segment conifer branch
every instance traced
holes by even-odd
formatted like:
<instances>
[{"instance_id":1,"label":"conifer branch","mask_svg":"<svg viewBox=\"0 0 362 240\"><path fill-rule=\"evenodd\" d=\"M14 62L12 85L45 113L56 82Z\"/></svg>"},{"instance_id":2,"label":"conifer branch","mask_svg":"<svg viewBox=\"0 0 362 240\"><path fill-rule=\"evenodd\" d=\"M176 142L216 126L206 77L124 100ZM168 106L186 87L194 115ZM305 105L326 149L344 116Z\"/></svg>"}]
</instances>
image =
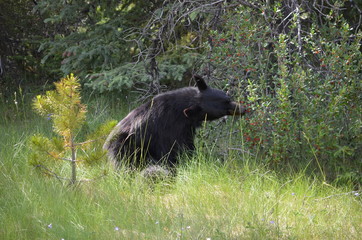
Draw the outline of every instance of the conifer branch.
<instances>
[{"instance_id":1,"label":"conifer branch","mask_svg":"<svg viewBox=\"0 0 362 240\"><path fill-rule=\"evenodd\" d=\"M37 164L39 165L35 165L34 168L40 168L48 174L58 179L59 181L64 180L70 180L69 178L61 177L61 176L57 174L53 171L43 165Z\"/></svg>"}]
</instances>

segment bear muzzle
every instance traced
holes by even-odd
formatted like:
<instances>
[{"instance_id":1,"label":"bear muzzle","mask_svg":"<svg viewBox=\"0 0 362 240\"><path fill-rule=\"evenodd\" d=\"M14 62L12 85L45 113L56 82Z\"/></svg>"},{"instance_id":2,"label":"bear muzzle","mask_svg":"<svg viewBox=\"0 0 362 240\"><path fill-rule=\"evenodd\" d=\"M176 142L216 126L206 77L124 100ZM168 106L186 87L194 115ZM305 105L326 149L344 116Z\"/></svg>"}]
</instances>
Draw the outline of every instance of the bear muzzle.
<instances>
[{"instance_id":1,"label":"bear muzzle","mask_svg":"<svg viewBox=\"0 0 362 240\"><path fill-rule=\"evenodd\" d=\"M231 102L231 107L229 108L228 115L237 116L237 115L241 116L245 114L246 112L246 108L243 106L235 102Z\"/></svg>"}]
</instances>

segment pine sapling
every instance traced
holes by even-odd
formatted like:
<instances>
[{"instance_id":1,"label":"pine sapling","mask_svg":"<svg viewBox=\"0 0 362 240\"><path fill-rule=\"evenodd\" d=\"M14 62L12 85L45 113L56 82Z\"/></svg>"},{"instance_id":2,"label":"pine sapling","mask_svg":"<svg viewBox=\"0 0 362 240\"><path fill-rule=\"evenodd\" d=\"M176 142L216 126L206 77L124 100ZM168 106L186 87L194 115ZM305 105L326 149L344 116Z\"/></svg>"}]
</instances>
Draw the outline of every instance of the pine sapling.
<instances>
[{"instance_id":1,"label":"pine sapling","mask_svg":"<svg viewBox=\"0 0 362 240\"><path fill-rule=\"evenodd\" d=\"M38 95L33 103L33 108L41 115L46 117L53 122L53 130L58 136L51 139L39 134L32 136L30 142L32 153L29 158L30 164L41 170L47 175L53 176L60 180L68 180L72 185L84 180L77 180L77 166L82 163L92 164L104 159L105 153L102 147L104 139L107 134L112 129L115 124L114 122L107 123L99 128L96 132L92 134L84 142L77 142L77 136L80 131L82 126L86 123L86 114L87 110L86 105L81 103L80 88L80 84L77 78L72 74L55 83L56 89L52 91L47 91L45 95ZM57 172L64 162L69 162L71 166L71 173L70 177L63 177Z\"/></svg>"}]
</instances>

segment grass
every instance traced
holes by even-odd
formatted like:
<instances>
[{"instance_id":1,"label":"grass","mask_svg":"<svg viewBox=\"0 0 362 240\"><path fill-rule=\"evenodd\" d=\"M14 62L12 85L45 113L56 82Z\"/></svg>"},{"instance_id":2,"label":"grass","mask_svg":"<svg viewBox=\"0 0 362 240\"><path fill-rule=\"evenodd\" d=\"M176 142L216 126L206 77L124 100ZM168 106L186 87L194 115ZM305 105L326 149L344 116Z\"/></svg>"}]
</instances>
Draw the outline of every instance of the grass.
<instances>
[{"instance_id":1,"label":"grass","mask_svg":"<svg viewBox=\"0 0 362 240\"><path fill-rule=\"evenodd\" d=\"M71 188L55 179L40 176L27 163L26 157L29 152L26 145L27 138L37 132L51 132L51 124L29 112L23 112L12 120L2 119L0 126L0 225L0 239L187 239L355 239L359 239L362 233L362 199L349 185L336 187L323 182L316 177L308 176L303 173L278 173L269 170L246 154L239 156L239 152L233 152L223 164L210 148L200 147L195 155L179 166L177 177L154 184L145 181L140 174L130 174L125 171L114 171L105 162L103 168L109 168L109 173L106 177ZM92 127L109 118L119 118L127 112L112 112L107 107L107 101L94 101L89 104L91 121L88 127ZM80 166L81 174L97 174L100 167L89 169ZM7 113L12 112L2 106Z\"/></svg>"}]
</instances>

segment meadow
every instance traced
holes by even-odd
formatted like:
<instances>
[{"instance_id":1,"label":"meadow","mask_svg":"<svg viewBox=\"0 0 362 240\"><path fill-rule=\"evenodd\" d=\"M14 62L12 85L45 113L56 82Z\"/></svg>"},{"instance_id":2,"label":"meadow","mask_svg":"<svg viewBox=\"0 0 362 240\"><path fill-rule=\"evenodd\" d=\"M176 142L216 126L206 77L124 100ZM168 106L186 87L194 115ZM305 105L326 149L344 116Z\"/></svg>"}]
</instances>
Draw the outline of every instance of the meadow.
<instances>
[{"instance_id":1,"label":"meadow","mask_svg":"<svg viewBox=\"0 0 362 240\"><path fill-rule=\"evenodd\" d=\"M92 168L79 166L79 176L95 176L106 169L107 176L72 187L54 178L41 176L26 162L29 151L27 143L29 136L36 133L51 134L51 123L35 114L24 100L16 103L1 101L0 146L0 239L196 239L360 239L362 232L362 205L361 192L354 191L353 186L346 184L337 186L332 183L324 182L320 176L300 171L290 171L280 172L266 168L261 160L250 154L237 150L229 149L227 155L216 154L218 147L211 137L198 136L198 149L192 157L183 157L182 162L177 168L177 176L154 183L150 182L138 173L130 172L125 169L116 171L106 161ZM89 106L88 127L93 128L108 119L121 119L129 110L132 105L125 100L109 100L92 96L84 99ZM239 124L228 122L233 128L237 128ZM207 127L201 131L207 132L212 130ZM67 173L69 169L65 167L61 170ZM224 142L222 148L228 144Z\"/></svg>"}]
</instances>

